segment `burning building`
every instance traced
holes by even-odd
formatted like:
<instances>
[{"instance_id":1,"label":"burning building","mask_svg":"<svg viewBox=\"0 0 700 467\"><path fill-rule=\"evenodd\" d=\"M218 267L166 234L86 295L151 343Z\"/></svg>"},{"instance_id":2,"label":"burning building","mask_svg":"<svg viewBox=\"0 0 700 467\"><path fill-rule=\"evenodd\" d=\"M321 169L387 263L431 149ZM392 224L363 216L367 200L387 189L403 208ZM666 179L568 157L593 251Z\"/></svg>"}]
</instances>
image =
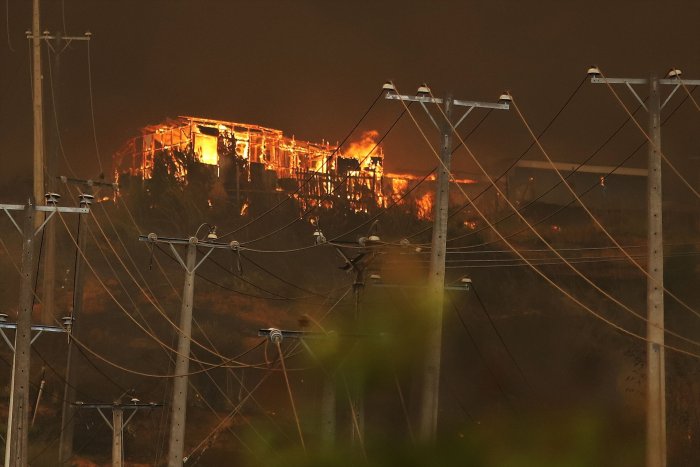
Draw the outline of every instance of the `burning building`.
<instances>
[{"instance_id":1,"label":"burning building","mask_svg":"<svg viewBox=\"0 0 700 467\"><path fill-rule=\"evenodd\" d=\"M159 158L167 159L166 169L183 183L187 183L187 159L211 172L222 185L228 197L244 215L253 195L294 196L302 209L318 205L328 208L345 208L357 212L369 212L395 202L415 213L417 218L431 219L435 174L428 177L420 187L415 187L424 177L409 173L384 173L384 150L377 144L378 132L366 131L360 139L340 148L325 141L314 143L286 136L282 131L257 125L195 117L184 116L142 128L139 136L128 140L114 156L115 178L123 187L134 181L149 183ZM476 180L465 178L456 181L464 186L475 184ZM451 204L462 204L461 199L453 199ZM410 186L410 195L404 197Z\"/></svg>"},{"instance_id":2,"label":"burning building","mask_svg":"<svg viewBox=\"0 0 700 467\"><path fill-rule=\"evenodd\" d=\"M114 156L115 178L119 181L126 177L145 181L151 179L158 156L168 158L175 176L184 181L186 177L186 169L175 154L187 154L197 163L210 168L221 181L230 198L242 205L252 192L284 192L297 198L302 206L323 205L330 208L341 203L356 211L366 211L385 204L382 187L384 154L375 142L376 132L365 132L361 141L353 143L343 150L325 141L314 143L285 136L282 131L255 125L187 116L142 128L140 135L128 141Z\"/></svg>"}]
</instances>

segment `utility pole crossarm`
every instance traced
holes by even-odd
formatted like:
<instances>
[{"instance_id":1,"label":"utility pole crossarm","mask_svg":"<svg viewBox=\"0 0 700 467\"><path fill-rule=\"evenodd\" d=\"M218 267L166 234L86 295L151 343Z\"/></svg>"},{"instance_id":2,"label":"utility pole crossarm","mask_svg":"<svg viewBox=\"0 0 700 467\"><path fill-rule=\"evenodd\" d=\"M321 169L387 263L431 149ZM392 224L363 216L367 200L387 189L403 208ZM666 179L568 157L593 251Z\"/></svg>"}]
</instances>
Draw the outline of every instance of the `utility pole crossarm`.
<instances>
[{"instance_id":1,"label":"utility pole crossarm","mask_svg":"<svg viewBox=\"0 0 700 467\"><path fill-rule=\"evenodd\" d=\"M138 240L143 242L156 243L166 243L174 245L186 245L193 243L200 247L219 249L230 249L235 250L240 248L239 242L233 241L228 243L218 242L211 240L200 240L195 237L185 238L164 237L160 237L153 233L146 235L139 235Z\"/></svg>"},{"instance_id":2,"label":"utility pole crossarm","mask_svg":"<svg viewBox=\"0 0 700 467\"><path fill-rule=\"evenodd\" d=\"M119 190L119 184L115 182L107 182L98 180L86 179L81 179L70 177L62 176L55 177L63 183L69 183L88 186L92 187L93 186L112 188L114 190Z\"/></svg>"},{"instance_id":3,"label":"utility pole crossarm","mask_svg":"<svg viewBox=\"0 0 700 467\"><path fill-rule=\"evenodd\" d=\"M35 39L44 40L48 41L57 39L64 40L68 42L75 41L87 41L91 40L92 33L88 31L82 36L74 36L52 35L47 31L45 31L41 34L34 34L30 31L25 31L25 35L27 39Z\"/></svg>"},{"instance_id":4,"label":"utility pole crossarm","mask_svg":"<svg viewBox=\"0 0 700 467\"><path fill-rule=\"evenodd\" d=\"M288 330L282 330L274 328L269 328L265 329L258 329L258 336L263 337L267 337L271 339L275 336L280 336L283 338L294 338L298 339L311 338L324 338L328 337L328 334L321 333L317 332L306 331Z\"/></svg>"},{"instance_id":5,"label":"utility pole crossarm","mask_svg":"<svg viewBox=\"0 0 700 467\"><path fill-rule=\"evenodd\" d=\"M490 102L473 101L453 99L453 105L463 107L469 107L484 108L505 110L509 110L509 103L505 102L500 102L496 103ZM444 103L443 98L436 98L428 96L421 96L401 95L394 93L390 93L385 96L386 99L391 100L395 100L413 102L440 104Z\"/></svg>"},{"instance_id":6,"label":"utility pole crossarm","mask_svg":"<svg viewBox=\"0 0 700 467\"><path fill-rule=\"evenodd\" d=\"M38 332L30 339L30 344L33 344L40 335L44 332L59 333L63 333L65 332L70 333L69 329L64 327L56 326L32 325L30 330ZM17 323L0 322L0 335L14 354L15 350L15 347L2 329L17 329ZM3 317L0 314L0 319Z\"/></svg>"},{"instance_id":7,"label":"utility pole crossarm","mask_svg":"<svg viewBox=\"0 0 700 467\"><path fill-rule=\"evenodd\" d=\"M165 406L161 403L150 402L146 403L140 402L119 404L97 403L84 403L80 401L70 404L77 408L84 409L105 409L120 408L124 410L132 409L157 408Z\"/></svg>"},{"instance_id":8,"label":"utility pole crossarm","mask_svg":"<svg viewBox=\"0 0 700 467\"><path fill-rule=\"evenodd\" d=\"M58 333L67 332L71 332L65 328L60 326L38 325L32 325L31 328L34 331L47 332ZM17 323L0 322L0 329L17 329Z\"/></svg>"},{"instance_id":9,"label":"utility pole crossarm","mask_svg":"<svg viewBox=\"0 0 700 467\"><path fill-rule=\"evenodd\" d=\"M634 78L619 78L597 77L593 76L591 79L591 83L598 84L642 84L647 85L649 84L649 80L645 78L640 79ZM680 82L678 78L657 79L658 84L663 85L678 85ZM682 83L691 86L700 86L700 80L689 80L683 79Z\"/></svg>"}]
</instances>

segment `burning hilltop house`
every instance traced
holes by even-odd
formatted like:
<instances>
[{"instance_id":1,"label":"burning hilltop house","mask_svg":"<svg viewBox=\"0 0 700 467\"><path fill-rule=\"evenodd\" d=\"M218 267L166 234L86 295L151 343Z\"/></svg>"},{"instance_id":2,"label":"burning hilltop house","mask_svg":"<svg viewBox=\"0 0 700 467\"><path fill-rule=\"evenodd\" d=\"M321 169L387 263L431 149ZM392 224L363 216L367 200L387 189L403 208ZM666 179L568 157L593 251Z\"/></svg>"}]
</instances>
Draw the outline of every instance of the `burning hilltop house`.
<instances>
[{"instance_id":1,"label":"burning hilltop house","mask_svg":"<svg viewBox=\"0 0 700 467\"><path fill-rule=\"evenodd\" d=\"M221 183L230 198L244 213L253 195L293 195L302 209L318 205L328 208L340 207L359 212L370 212L379 207L385 207L393 201L411 210L418 218L429 219L432 215L434 175L403 200L402 195L423 177L408 173L394 174L384 173L384 152L376 143L377 131L365 132L361 139L340 148L325 141L313 143L285 136L282 131L255 125L187 116L142 128L140 136L128 140L114 156L115 178L123 187L134 181L141 182L151 180L158 157L165 157L168 161L167 166L176 178L186 183L187 169L178 155L186 154L199 164L210 170ZM466 186L476 183L469 178L457 181Z\"/></svg>"},{"instance_id":2,"label":"burning hilltop house","mask_svg":"<svg viewBox=\"0 0 700 467\"><path fill-rule=\"evenodd\" d=\"M281 192L294 195L303 207L319 204L332 208L341 199L351 210L366 211L385 204L382 188L384 156L381 147L374 147L374 132L367 132L361 141L351 144L341 151L329 142L313 143L285 136L282 131L256 125L184 116L161 124L148 126L141 130L141 135L128 141L114 156L115 179L123 181L127 178L148 181L152 176L155 162L159 156L170 158L177 178L185 180L186 170L174 156L177 152L192 155L195 161L211 168L222 182L230 198L242 205L250 193Z\"/></svg>"}]
</instances>

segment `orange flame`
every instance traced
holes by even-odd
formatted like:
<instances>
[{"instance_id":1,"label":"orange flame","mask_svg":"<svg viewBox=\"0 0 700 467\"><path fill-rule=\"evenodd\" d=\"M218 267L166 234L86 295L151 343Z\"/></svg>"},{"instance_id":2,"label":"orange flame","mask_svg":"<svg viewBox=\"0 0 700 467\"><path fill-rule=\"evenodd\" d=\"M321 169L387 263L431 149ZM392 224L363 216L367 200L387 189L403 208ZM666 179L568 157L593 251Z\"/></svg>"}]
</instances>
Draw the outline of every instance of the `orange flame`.
<instances>
[{"instance_id":1,"label":"orange flame","mask_svg":"<svg viewBox=\"0 0 700 467\"><path fill-rule=\"evenodd\" d=\"M360 161L363 168L371 165L371 157L380 155L380 150L377 144L377 137L379 136L379 132L375 130L364 131L360 140L350 143L348 147L342 151L345 157L351 157Z\"/></svg>"},{"instance_id":2,"label":"orange flame","mask_svg":"<svg viewBox=\"0 0 700 467\"><path fill-rule=\"evenodd\" d=\"M408 180L397 178L391 178L391 188L392 192L391 194L391 198L394 202L398 202L402 195L407 191L408 187Z\"/></svg>"},{"instance_id":3,"label":"orange flame","mask_svg":"<svg viewBox=\"0 0 700 467\"><path fill-rule=\"evenodd\" d=\"M422 220L430 220L432 216L433 206L433 192L427 192L422 196L416 200L417 213L417 217Z\"/></svg>"}]
</instances>

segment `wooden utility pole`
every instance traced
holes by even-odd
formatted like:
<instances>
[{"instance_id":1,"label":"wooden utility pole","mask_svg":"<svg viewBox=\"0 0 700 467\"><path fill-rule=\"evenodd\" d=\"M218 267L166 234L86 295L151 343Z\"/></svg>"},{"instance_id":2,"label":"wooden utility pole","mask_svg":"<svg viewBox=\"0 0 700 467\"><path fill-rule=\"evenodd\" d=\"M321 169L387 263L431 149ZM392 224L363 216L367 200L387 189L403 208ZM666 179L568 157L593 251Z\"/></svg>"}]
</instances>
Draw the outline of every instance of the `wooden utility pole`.
<instances>
[{"instance_id":1,"label":"wooden utility pole","mask_svg":"<svg viewBox=\"0 0 700 467\"><path fill-rule=\"evenodd\" d=\"M44 180L44 143L42 85L43 78L42 74L41 53L40 3L40 0L33 0L32 35L32 65L33 107L33 189L34 202L38 202L43 198L45 193ZM42 220L39 216L35 216L34 223L36 229L41 224Z\"/></svg>"},{"instance_id":2,"label":"wooden utility pole","mask_svg":"<svg viewBox=\"0 0 700 467\"><path fill-rule=\"evenodd\" d=\"M658 77L653 74L649 80L650 92L647 104L648 108L648 133L651 140L648 149L647 199L648 203L648 272L651 278L647 280L647 411L646 455L648 467L666 467L666 404L665 375L664 322L664 291L663 272L664 268L662 220L662 184L660 115L661 111L660 88Z\"/></svg>"},{"instance_id":3,"label":"wooden utility pole","mask_svg":"<svg viewBox=\"0 0 700 467\"><path fill-rule=\"evenodd\" d=\"M112 410L112 429L113 433L112 452L112 467L122 467L123 463L123 409L116 405Z\"/></svg>"},{"instance_id":4,"label":"wooden utility pole","mask_svg":"<svg viewBox=\"0 0 700 467\"><path fill-rule=\"evenodd\" d=\"M452 129L450 121L453 105L453 97L449 94L443 101L444 112L447 119L441 124L440 149L440 156L443 163L438 165L435 200L433 212L433 231L429 269L428 290L427 340L419 431L421 438L426 441L433 441L436 435L438 418L443 316L446 247L449 200L451 154L452 150Z\"/></svg>"},{"instance_id":5,"label":"wooden utility pole","mask_svg":"<svg viewBox=\"0 0 700 467\"><path fill-rule=\"evenodd\" d=\"M74 427L74 408L73 403L76 399L76 388L78 383L77 360L76 349L71 335L79 336L77 332L81 325L74 320L79 320L83 314L83 294L85 269L84 262L81 252L85 252L88 233L87 228L88 214L80 214L78 233L78 249L75 260L75 273L73 296L73 309L70 316L72 324L72 335L69 334L68 344L66 370L62 410L61 429L59 443L59 464L63 465L72 457L73 451ZM89 207L95 197L83 193L80 197L80 207Z\"/></svg>"},{"instance_id":6,"label":"wooden utility pole","mask_svg":"<svg viewBox=\"0 0 700 467\"><path fill-rule=\"evenodd\" d=\"M13 467L23 467L28 465L27 454L28 450L29 408L29 382L31 339L31 317L33 305L34 251L35 209L31 199L24 208L23 239L19 307L14 348L14 354L10 401L10 412L8 418L8 429L6 438L5 465Z\"/></svg>"}]
</instances>

